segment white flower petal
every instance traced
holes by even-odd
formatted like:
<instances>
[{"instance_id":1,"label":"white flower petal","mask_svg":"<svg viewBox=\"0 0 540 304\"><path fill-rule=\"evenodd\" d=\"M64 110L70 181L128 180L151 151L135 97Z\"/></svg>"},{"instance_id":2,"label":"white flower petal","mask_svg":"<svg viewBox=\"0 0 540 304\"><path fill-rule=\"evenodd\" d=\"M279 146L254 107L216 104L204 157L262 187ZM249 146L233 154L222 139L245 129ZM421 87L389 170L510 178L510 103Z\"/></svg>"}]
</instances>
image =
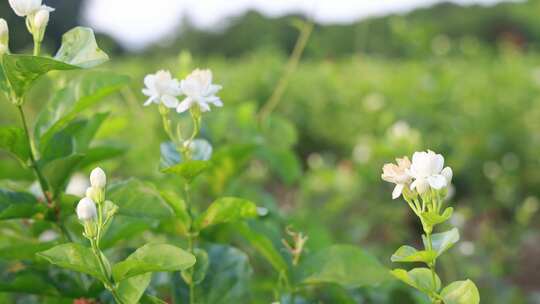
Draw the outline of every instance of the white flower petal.
<instances>
[{"instance_id":1,"label":"white flower petal","mask_svg":"<svg viewBox=\"0 0 540 304\"><path fill-rule=\"evenodd\" d=\"M441 189L447 185L447 181L445 177L443 175L439 174L435 175L433 175L428 177L427 180L429 184L432 188L437 190Z\"/></svg>"},{"instance_id":2,"label":"white flower petal","mask_svg":"<svg viewBox=\"0 0 540 304\"><path fill-rule=\"evenodd\" d=\"M174 108L178 107L179 103L178 99L176 97L168 95L164 95L163 97L162 95L162 101L165 106L169 108Z\"/></svg>"},{"instance_id":3,"label":"white flower petal","mask_svg":"<svg viewBox=\"0 0 540 304\"><path fill-rule=\"evenodd\" d=\"M150 105L157 99L156 96L151 96L151 97L147 99L147 101L142 105L144 106L148 106Z\"/></svg>"},{"instance_id":4,"label":"white flower petal","mask_svg":"<svg viewBox=\"0 0 540 304\"><path fill-rule=\"evenodd\" d=\"M417 179L411 183L411 190L417 189L416 190L419 194L423 194L424 193L429 189L429 185L426 179L422 178L421 179Z\"/></svg>"},{"instance_id":5,"label":"white flower petal","mask_svg":"<svg viewBox=\"0 0 540 304\"><path fill-rule=\"evenodd\" d=\"M206 112L210 111L210 107L208 103L204 102L198 102L200 108L202 112Z\"/></svg>"},{"instance_id":6,"label":"white flower petal","mask_svg":"<svg viewBox=\"0 0 540 304\"><path fill-rule=\"evenodd\" d=\"M189 98L185 98L178 106L176 110L178 113L182 113L186 111L192 106L192 102L191 98L187 97Z\"/></svg>"},{"instance_id":7,"label":"white flower petal","mask_svg":"<svg viewBox=\"0 0 540 304\"><path fill-rule=\"evenodd\" d=\"M397 184L394 189L392 193L392 199L396 199L397 198L401 195L404 188L404 185L402 184Z\"/></svg>"},{"instance_id":8,"label":"white flower petal","mask_svg":"<svg viewBox=\"0 0 540 304\"><path fill-rule=\"evenodd\" d=\"M453 174L453 172L451 168L449 167L445 167L441 172L441 176L442 174L445 178L447 182L447 184L450 184L452 180Z\"/></svg>"}]
</instances>

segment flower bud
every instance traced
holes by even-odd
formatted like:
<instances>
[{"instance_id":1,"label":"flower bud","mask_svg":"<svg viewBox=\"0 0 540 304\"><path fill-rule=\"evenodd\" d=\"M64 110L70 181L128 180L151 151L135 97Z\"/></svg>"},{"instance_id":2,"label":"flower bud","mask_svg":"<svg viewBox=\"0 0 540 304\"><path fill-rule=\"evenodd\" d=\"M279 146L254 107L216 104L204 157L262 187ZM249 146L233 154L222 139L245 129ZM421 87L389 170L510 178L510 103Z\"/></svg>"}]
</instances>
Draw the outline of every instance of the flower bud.
<instances>
[{"instance_id":1,"label":"flower bud","mask_svg":"<svg viewBox=\"0 0 540 304\"><path fill-rule=\"evenodd\" d=\"M86 197L89 198L98 204L102 203L104 200L104 192L102 188L92 187L88 187L85 194Z\"/></svg>"},{"instance_id":2,"label":"flower bud","mask_svg":"<svg viewBox=\"0 0 540 304\"><path fill-rule=\"evenodd\" d=\"M9 40L9 28L7 23L4 19L0 18L0 55L1 55L7 52L8 48Z\"/></svg>"},{"instance_id":3,"label":"flower bud","mask_svg":"<svg viewBox=\"0 0 540 304\"><path fill-rule=\"evenodd\" d=\"M90 183L92 187L100 188L104 188L106 184L106 175L104 171L100 168L98 167L93 170L92 171L90 175Z\"/></svg>"},{"instance_id":4,"label":"flower bud","mask_svg":"<svg viewBox=\"0 0 540 304\"><path fill-rule=\"evenodd\" d=\"M33 24L36 29L40 30L45 28L49 22L50 12L47 8L42 8L34 15L33 20Z\"/></svg>"},{"instance_id":5,"label":"flower bud","mask_svg":"<svg viewBox=\"0 0 540 304\"><path fill-rule=\"evenodd\" d=\"M76 212L79 219L79 220L84 221L90 221L94 220L97 216L97 212L96 205L92 199L86 197L82 199L81 199L78 204L76 208Z\"/></svg>"}]
</instances>

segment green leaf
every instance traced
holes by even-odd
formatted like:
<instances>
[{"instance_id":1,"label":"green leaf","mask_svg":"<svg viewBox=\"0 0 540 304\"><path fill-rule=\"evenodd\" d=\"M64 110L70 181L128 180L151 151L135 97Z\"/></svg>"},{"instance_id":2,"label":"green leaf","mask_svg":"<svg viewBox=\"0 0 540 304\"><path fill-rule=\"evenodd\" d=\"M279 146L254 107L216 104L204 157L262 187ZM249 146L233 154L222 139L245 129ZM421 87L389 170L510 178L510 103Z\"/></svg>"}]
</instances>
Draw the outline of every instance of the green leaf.
<instances>
[{"instance_id":1,"label":"green leaf","mask_svg":"<svg viewBox=\"0 0 540 304\"><path fill-rule=\"evenodd\" d=\"M54 191L56 193L65 188L67 182L72 172L76 171L84 158L84 154L73 154L66 157L61 158L46 162L45 164L39 162L38 166L42 166L42 170L43 174L49 183L51 187Z\"/></svg>"},{"instance_id":2,"label":"green leaf","mask_svg":"<svg viewBox=\"0 0 540 304\"><path fill-rule=\"evenodd\" d=\"M189 270L184 270L180 273L185 282L193 282L194 284L198 284L202 282L206 276L209 266L209 258L207 253L204 249L197 248L193 251L196 259L196 263L193 267L193 273L192 276Z\"/></svg>"},{"instance_id":3,"label":"green leaf","mask_svg":"<svg viewBox=\"0 0 540 304\"><path fill-rule=\"evenodd\" d=\"M445 304L476 304L480 303L480 297L479 292L475 284L470 280L466 280L464 281L456 281L450 284L443 289L440 294L443 299Z\"/></svg>"},{"instance_id":4,"label":"green leaf","mask_svg":"<svg viewBox=\"0 0 540 304\"><path fill-rule=\"evenodd\" d=\"M454 244L458 242L460 237L459 232L457 228L454 228L445 232L433 234L431 235L432 245L433 250L437 251L437 256L439 256L454 245ZM422 235L423 242L425 247L427 248L427 244L428 242L426 236Z\"/></svg>"},{"instance_id":5,"label":"green leaf","mask_svg":"<svg viewBox=\"0 0 540 304\"><path fill-rule=\"evenodd\" d=\"M410 246L400 246L400 248L392 255L391 260L393 262L423 262L427 264L433 263L434 259L437 257L437 253L433 250L424 250L420 251Z\"/></svg>"},{"instance_id":6,"label":"green leaf","mask_svg":"<svg viewBox=\"0 0 540 304\"><path fill-rule=\"evenodd\" d=\"M174 211L161 196L157 190L152 185L144 183L135 179L129 179L129 180L112 184L109 188L107 194L108 199L112 201L119 206L118 214L128 216L140 218L145 218L162 219L174 217Z\"/></svg>"},{"instance_id":7,"label":"green leaf","mask_svg":"<svg viewBox=\"0 0 540 304\"><path fill-rule=\"evenodd\" d=\"M35 139L39 146L45 146L50 141L54 134L64 128L83 111L95 105L104 100L108 96L116 92L129 82L128 77L108 72L87 72L70 81L63 89L56 91L51 100L46 105L40 113L34 128Z\"/></svg>"},{"instance_id":8,"label":"green leaf","mask_svg":"<svg viewBox=\"0 0 540 304\"><path fill-rule=\"evenodd\" d=\"M148 273L140 275L134 276L124 280L118 284L117 292L123 303L128 304L137 304L143 295L145 291L151 280L152 273Z\"/></svg>"},{"instance_id":9,"label":"green leaf","mask_svg":"<svg viewBox=\"0 0 540 304\"><path fill-rule=\"evenodd\" d=\"M16 97L21 98L30 88L39 77L50 71L57 70L72 70L79 69L79 67L55 60L51 58L26 55L3 55L4 76Z\"/></svg>"},{"instance_id":10,"label":"green leaf","mask_svg":"<svg viewBox=\"0 0 540 304\"><path fill-rule=\"evenodd\" d=\"M435 273L435 283L433 280L433 275L431 270L427 268L414 268L413 270L407 271L403 269L395 269L390 272L396 277L396 278L413 287L425 293L437 292L441 287L441 282L438 276Z\"/></svg>"},{"instance_id":11,"label":"green leaf","mask_svg":"<svg viewBox=\"0 0 540 304\"><path fill-rule=\"evenodd\" d=\"M278 273L288 273L288 266L285 260L268 237L262 233L261 233L251 225L247 223L242 222L236 226L236 230L245 238L249 241L250 245L256 249L272 266Z\"/></svg>"},{"instance_id":12,"label":"green leaf","mask_svg":"<svg viewBox=\"0 0 540 304\"><path fill-rule=\"evenodd\" d=\"M37 213L46 211L46 207L41 203L32 195L28 193L22 192L15 192L3 189L0 189L0 219L4 219L27 218L31 217Z\"/></svg>"},{"instance_id":13,"label":"green leaf","mask_svg":"<svg viewBox=\"0 0 540 304\"><path fill-rule=\"evenodd\" d=\"M19 261L24 260L28 260L32 261L36 260L36 254L41 251L49 249L56 245L56 242L47 242L29 241L26 240L21 242L19 241L10 242L9 246L4 246L0 247L0 259L3 260Z\"/></svg>"},{"instance_id":14,"label":"green leaf","mask_svg":"<svg viewBox=\"0 0 540 304\"><path fill-rule=\"evenodd\" d=\"M176 226L180 229L182 234L187 234L189 230L189 226L191 221L191 219L186 206L185 201L181 198L175 193L170 191L161 191L161 196L169 205L174 211L176 217L175 222Z\"/></svg>"},{"instance_id":15,"label":"green leaf","mask_svg":"<svg viewBox=\"0 0 540 304\"><path fill-rule=\"evenodd\" d=\"M332 283L341 285L345 287L358 287L368 285L376 285L388 279L388 270L380 264L378 260L364 251L357 247L349 245L334 245L306 257L300 263L298 267L299 275L299 281L303 284L319 284Z\"/></svg>"},{"instance_id":16,"label":"green leaf","mask_svg":"<svg viewBox=\"0 0 540 304\"><path fill-rule=\"evenodd\" d=\"M148 244L139 248L126 259L113 266L113 278L118 282L130 277L150 272L175 271L180 271L189 268L195 264L195 257L191 254L175 246L164 244Z\"/></svg>"},{"instance_id":17,"label":"green leaf","mask_svg":"<svg viewBox=\"0 0 540 304\"><path fill-rule=\"evenodd\" d=\"M249 263L247 255L241 251L233 247L218 245L205 246L209 256L210 264L205 280L197 287L197 298L202 300L200 303L210 304L231 303L245 303L249 295L251 277L253 272Z\"/></svg>"},{"instance_id":18,"label":"green leaf","mask_svg":"<svg viewBox=\"0 0 540 304\"><path fill-rule=\"evenodd\" d=\"M121 241L125 241L151 229L152 225L153 219L143 218L136 218L127 216L117 215L113 219L107 230L100 243L101 247L105 249L111 247L117 243Z\"/></svg>"},{"instance_id":19,"label":"green leaf","mask_svg":"<svg viewBox=\"0 0 540 304\"><path fill-rule=\"evenodd\" d=\"M210 162L201 160L190 160L162 169L162 172L167 173L176 174L186 179L189 183L196 177L205 171L210 168Z\"/></svg>"},{"instance_id":20,"label":"green leaf","mask_svg":"<svg viewBox=\"0 0 540 304\"><path fill-rule=\"evenodd\" d=\"M118 146L109 145L105 146L92 147L85 151L85 155L84 159L80 162L79 167L84 168L91 166L109 159L117 157L123 155L126 151L126 147Z\"/></svg>"},{"instance_id":21,"label":"green leaf","mask_svg":"<svg viewBox=\"0 0 540 304\"><path fill-rule=\"evenodd\" d=\"M290 150L271 149L266 147L263 148L259 149L258 148L257 152L260 157L267 162L270 168L281 180L287 184L291 184L299 180L302 175L302 169L300 160L294 152Z\"/></svg>"},{"instance_id":22,"label":"green leaf","mask_svg":"<svg viewBox=\"0 0 540 304\"><path fill-rule=\"evenodd\" d=\"M62 43L60 48L55 56L55 59L76 66L83 68L90 68L106 62L109 58L106 53L99 49L95 39L93 30L85 27L76 27L64 34L62 38Z\"/></svg>"},{"instance_id":23,"label":"green leaf","mask_svg":"<svg viewBox=\"0 0 540 304\"><path fill-rule=\"evenodd\" d=\"M56 246L48 250L38 253L39 256L44 258L52 264L71 270L88 274L102 281L106 280L100 270L99 262L90 249L79 244L73 243L67 243Z\"/></svg>"},{"instance_id":24,"label":"green leaf","mask_svg":"<svg viewBox=\"0 0 540 304\"><path fill-rule=\"evenodd\" d=\"M196 230L201 230L212 225L237 221L244 219L256 217L257 215L257 209L255 204L248 200L232 197L224 197L213 202L195 221L194 225Z\"/></svg>"},{"instance_id":25,"label":"green leaf","mask_svg":"<svg viewBox=\"0 0 540 304\"><path fill-rule=\"evenodd\" d=\"M0 281L0 292L11 292L33 294L55 296L60 294L57 289L54 285L50 284L50 279L45 276L38 273L27 271L22 271L13 275L10 274L8 278L3 278Z\"/></svg>"},{"instance_id":26,"label":"green leaf","mask_svg":"<svg viewBox=\"0 0 540 304\"><path fill-rule=\"evenodd\" d=\"M168 303L154 296L146 294L144 294L140 302L142 304L168 304Z\"/></svg>"},{"instance_id":27,"label":"green leaf","mask_svg":"<svg viewBox=\"0 0 540 304\"><path fill-rule=\"evenodd\" d=\"M4 126L0 128L0 148L9 152L14 156L20 161L24 164L30 157L30 148L28 144L24 130L22 128L10 126Z\"/></svg>"},{"instance_id":28,"label":"green leaf","mask_svg":"<svg viewBox=\"0 0 540 304\"><path fill-rule=\"evenodd\" d=\"M422 212L421 215L422 218L425 223L431 226L435 226L436 225L444 222L450 218L453 212L453 208L451 207L447 207L442 214L438 214L437 212L433 211Z\"/></svg>"}]
</instances>

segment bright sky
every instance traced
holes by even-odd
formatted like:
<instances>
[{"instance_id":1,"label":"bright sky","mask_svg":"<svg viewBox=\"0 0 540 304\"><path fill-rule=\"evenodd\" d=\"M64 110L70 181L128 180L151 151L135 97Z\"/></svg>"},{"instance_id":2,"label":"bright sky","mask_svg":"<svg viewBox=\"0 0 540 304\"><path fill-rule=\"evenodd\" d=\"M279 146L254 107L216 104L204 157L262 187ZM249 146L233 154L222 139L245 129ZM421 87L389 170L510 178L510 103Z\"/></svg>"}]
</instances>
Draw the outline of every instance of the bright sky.
<instances>
[{"instance_id":1,"label":"bright sky","mask_svg":"<svg viewBox=\"0 0 540 304\"><path fill-rule=\"evenodd\" d=\"M128 47L137 49L167 37L180 23L183 16L188 16L197 25L203 27L212 27L220 25L222 21L229 17L239 15L249 9L255 9L269 16L276 16L296 12L302 12L314 17L318 22L329 23L347 23L367 16L382 15L399 12L405 12L415 8L429 6L445 0L89 0L85 12L85 21L98 30L108 33L115 37ZM463 4L493 4L501 0L450 0L453 2Z\"/></svg>"}]
</instances>

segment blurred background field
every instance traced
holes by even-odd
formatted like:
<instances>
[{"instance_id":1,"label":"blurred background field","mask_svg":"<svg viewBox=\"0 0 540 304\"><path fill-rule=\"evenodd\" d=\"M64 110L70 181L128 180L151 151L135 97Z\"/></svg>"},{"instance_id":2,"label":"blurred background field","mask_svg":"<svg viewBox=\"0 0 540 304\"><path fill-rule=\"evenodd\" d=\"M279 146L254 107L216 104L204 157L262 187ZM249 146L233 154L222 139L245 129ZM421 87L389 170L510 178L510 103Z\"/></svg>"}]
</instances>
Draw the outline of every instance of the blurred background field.
<instances>
[{"instance_id":1,"label":"blurred background field","mask_svg":"<svg viewBox=\"0 0 540 304\"><path fill-rule=\"evenodd\" d=\"M208 114L208 124L202 133L214 146L219 164L209 177L198 181L201 197L211 197L220 192L252 199L272 213L267 229L275 229L271 222L289 223L309 236L308 247L314 250L336 242L357 244L373 252L387 267L392 267L389 257L401 243L419 244L420 227L403 202L390 200L391 187L380 180L382 164L398 157L429 148L445 155L446 163L454 169L453 224L461 229L462 239L441 261L440 270L444 281L468 277L477 283L484 303L540 303L540 1L500 2L489 6L443 3L401 14L367 18L347 24L315 24L300 62L286 83L286 88L270 119L259 129L260 110L272 95L284 72L300 31L310 17L299 14L268 17L256 11L249 11L222 22L219 28L199 29L186 18L180 22L177 31L158 43L135 49L105 34L100 35L101 45L113 58L104 68L130 76L133 82L119 94L100 103L101 111L113 111L98 137L103 141L119 141L126 149L124 154L103 164L116 179L134 177L171 185L157 169L159 162L159 144L165 139L156 108L142 108L144 97L140 92L144 75L160 69L169 69L180 77L197 67L213 69L215 82L224 85L221 95L226 107ZM343 303L415 303L415 295L399 283L368 290L330 290L335 300L339 295ZM85 20L79 18L84 1L44 1L58 9L52 16L51 29L46 38L46 48L52 53L58 44L61 32ZM0 14L12 24L12 49L22 51L29 48L30 39L21 20L17 20L4 0L0 5ZM68 79L53 77L42 80L31 95L27 109L35 114L48 97L48 88ZM31 183L32 177L18 170L18 163L1 154L0 179L14 178ZM15 109L5 100L1 100L0 124L16 123ZM270 282L256 281L254 298L268 304ZM269 272L269 267L253 252L250 261L256 272ZM226 233L216 233L215 240L232 237Z\"/></svg>"}]
</instances>

